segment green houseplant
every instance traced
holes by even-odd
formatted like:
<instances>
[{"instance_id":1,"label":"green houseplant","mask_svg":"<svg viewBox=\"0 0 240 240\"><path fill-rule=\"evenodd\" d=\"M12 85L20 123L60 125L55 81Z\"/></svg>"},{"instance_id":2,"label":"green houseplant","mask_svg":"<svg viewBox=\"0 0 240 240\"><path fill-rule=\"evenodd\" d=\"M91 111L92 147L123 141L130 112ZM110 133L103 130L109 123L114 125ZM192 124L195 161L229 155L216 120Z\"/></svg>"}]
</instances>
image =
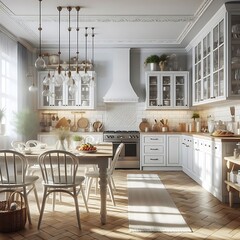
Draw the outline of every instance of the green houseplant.
<instances>
[{"instance_id":1,"label":"green houseplant","mask_svg":"<svg viewBox=\"0 0 240 240\"><path fill-rule=\"evenodd\" d=\"M3 109L0 109L0 123L1 123L4 116L5 108L1 108Z\"/></svg>"},{"instance_id":2,"label":"green houseplant","mask_svg":"<svg viewBox=\"0 0 240 240\"><path fill-rule=\"evenodd\" d=\"M194 112L192 116L192 117L194 120L195 122L195 118L196 119L200 118L200 115L198 113Z\"/></svg>"},{"instance_id":3,"label":"green houseplant","mask_svg":"<svg viewBox=\"0 0 240 240\"><path fill-rule=\"evenodd\" d=\"M82 136L78 135L73 135L72 138L72 142L73 140L72 144L74 149L75 149L83 143L84 138Z\"/></svg>"},{"instance_id":4,"label":"green houseplant","mask_svg":"<svg viewBox=\"0 0 240 240\"><path fill-rule=\"evenodd\" d=\"M4 116L5 110L5 108L1 108L3 109L0 109L0 134L4 134L5 132L5 124L2 124L2 120Z\"/></svg>"},{"instance_id":5,"label":"green houseplant","mask_svg":"<svg viewBox=\"0 0 240 240\"><path fill-rule=\"evenodd\" d=\"M13 123L15 127L16 132L21 135L25 141L36 138L36 135L39 129L39 124L38 117L37 113L29 110L30 109L26 109L15 113L15 119Z\"/></svg>"},{"instance_id":6,"label":"green houseplant","mask_svg":"<svg viewBox=\"0 0 240 240\"><path fill-rule=\"evenodd\" d=\"M157 69L157 65L159 64L159 60L160 60L158 55L152 55L148 57L147 57L144 63L145 63L145 66L148 65L150 66L150 70L152 71L156 71Z\"/></svg>"}]
</instances>

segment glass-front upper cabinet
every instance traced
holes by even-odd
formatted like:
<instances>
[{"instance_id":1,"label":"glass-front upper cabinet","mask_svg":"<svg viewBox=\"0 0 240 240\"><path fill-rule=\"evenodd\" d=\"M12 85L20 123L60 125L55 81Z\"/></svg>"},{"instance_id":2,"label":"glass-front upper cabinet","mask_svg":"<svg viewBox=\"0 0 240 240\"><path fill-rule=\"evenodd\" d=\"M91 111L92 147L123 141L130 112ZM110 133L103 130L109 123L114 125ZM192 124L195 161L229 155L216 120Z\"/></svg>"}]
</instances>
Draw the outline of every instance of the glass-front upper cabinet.
<instances>
[{"instance_id":1,"label":"glass-front upper cabinet","mask_svg":"<svg viewBox=\"0 0 240 240\"><path fill-rule=\"evenodd\" d=\"M226 7L228 11L228 33L229 45L230 43L228 50L229 56L228 67L229 71L228 73L228 77L231 81L229 85L229 95L233 97L234 98L238 98L239 100L240 94L240 4L228 3Z\"/></svg>"},{"instance_id":2,"label":"glass-front upper cabinet","mask_svg":"<svg viewBox=\"0 0 240 240\"><path fill-rule=\"evenodd\" d=\"M189 107L188 79L188 72L169 71L162 71L156 72L146 72L146 109L172 109L174 108L179 109L185 109Z\"/></svg>"},{"instance_id":3,"label":"glass-front upper cabinet","mask_svg":"<svg viewBox=\"0 0 240 240\"><path fill-rule=\"evenodd\" d=\"M39 109L94 109L95 105L95 80L93 82L92 80L88 81L90 79L92 79L94 73L94 79L97 79L94 72L88 72L88 79L86 79L86 75L84 72L80 72L80 76L78 80L74 81L70 86L66 80L61 84L57 84L56 79L54 76L54 70L53 73L44 71L38 73L38 83L39 89L38 96L38 105ZM72 76L75 74L72 72Z\"/></svg>"},{"instance_id":4,"label":"glass-front upper cabinet","mask_svg":"<svg viewBox=\"0 0 240 240\"><path fill-rule=\"evenodd\" d=\"M224 74L224 20L222 20L221 22L214 27L213 32L213 78L213 93L212 97L215 98L220 97L224 97L225 93Z\"/></svg>"}]
</instances>

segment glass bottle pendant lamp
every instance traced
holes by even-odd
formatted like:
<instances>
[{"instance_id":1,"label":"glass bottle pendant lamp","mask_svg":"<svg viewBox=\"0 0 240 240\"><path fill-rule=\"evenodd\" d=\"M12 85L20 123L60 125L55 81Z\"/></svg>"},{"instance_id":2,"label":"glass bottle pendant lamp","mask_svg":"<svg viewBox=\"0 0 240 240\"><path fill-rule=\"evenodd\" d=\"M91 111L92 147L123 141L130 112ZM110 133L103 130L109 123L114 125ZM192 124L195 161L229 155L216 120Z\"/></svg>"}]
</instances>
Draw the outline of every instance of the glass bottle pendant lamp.
<instances>
[{"instance_id":1,"label":"glass bottle pendant lamp","mask_svg":"<svg viewBox=\"0 0 240 240\"><path fill-rule=\"evenodd\" d=\"M42 70L46 68L46 64L44 59L43 58L41 50L41 30L42 32L41 20L42 16L41 5L42 0L39 0L39 29L38 27L39 33L39 54L37 60L35 62L35 66L38 70Z\"/></svg>"}]
</instances>

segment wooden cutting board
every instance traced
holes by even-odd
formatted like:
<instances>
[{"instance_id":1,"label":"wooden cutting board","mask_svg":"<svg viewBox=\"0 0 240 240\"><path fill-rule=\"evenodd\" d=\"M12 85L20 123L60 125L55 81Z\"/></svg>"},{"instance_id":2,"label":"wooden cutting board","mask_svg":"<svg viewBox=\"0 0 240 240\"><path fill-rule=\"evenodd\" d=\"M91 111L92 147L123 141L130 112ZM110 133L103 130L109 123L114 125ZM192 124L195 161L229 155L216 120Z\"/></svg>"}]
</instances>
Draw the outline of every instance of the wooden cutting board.
<instances>
[{"instance_id":1,"label":"wooden cutting board","mask_svg":"<svg viewBox=\"0 0 240 240\"><path fill-rule=\"evenodd\" d=\"M78 121L77 123L79 128L83 128L84 129L88 127L89 122L87 118L81 117Z\"/></svg>"}]
</instances>

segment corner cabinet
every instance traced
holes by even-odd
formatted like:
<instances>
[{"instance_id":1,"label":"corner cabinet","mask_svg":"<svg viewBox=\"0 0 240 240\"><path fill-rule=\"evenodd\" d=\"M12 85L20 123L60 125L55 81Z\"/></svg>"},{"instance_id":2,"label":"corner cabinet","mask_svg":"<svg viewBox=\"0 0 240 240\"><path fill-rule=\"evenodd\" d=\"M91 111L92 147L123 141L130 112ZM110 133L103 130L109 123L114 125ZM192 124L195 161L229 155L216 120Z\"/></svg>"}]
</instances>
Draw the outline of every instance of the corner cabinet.
<instances>
[{"instance_id":1,"label":"corner cabinet","mask_svg":"<svg viewBox=\"0 0 240 240\"><path fill-rule=\"evenodd\" d=\"M46 71L42 71L38 73L38 85L39 89L38 96L38 108L41 109L95 109L95 83L96 79L95 72L88 72L90 78L94 77L95 81L90 81L90 83L86 83L84 80L84 76L85 72L80 72L80 76L81 76L79 81L75 81L76 89L73 93L70 88L65 81L60 85L55 84L51 76L51 72ZM74 72L71 73L74 75Z\"/></svg>"},{"instance_id":2,"label":"corner cabinet","mask_svg":"<svg viewBox=\"0 0 240 240\"><path fill-rule=\"evenodd\" d=\"M150 71L145 73L146 83L146 109L185 109L189 108L189 87L188 83L189 73L184 71L179 72L173 71L175 72L161 71Z\"/></svg>"},{"instance_id":3,"label":"corner cabinet","mask_svg":"<svg viewBox=\"0 0 240 240\"><path fill-rule=\"evenodd\" d=\"M216 102L228 99L232 100L236 99L240 99L240 30L240 4L230 2L232 3L226 3L212 18L209 22L200 32L193 41L192 47L193 59L192 57L193 67L193 106Z\"/></svg>"}]
</instances>

